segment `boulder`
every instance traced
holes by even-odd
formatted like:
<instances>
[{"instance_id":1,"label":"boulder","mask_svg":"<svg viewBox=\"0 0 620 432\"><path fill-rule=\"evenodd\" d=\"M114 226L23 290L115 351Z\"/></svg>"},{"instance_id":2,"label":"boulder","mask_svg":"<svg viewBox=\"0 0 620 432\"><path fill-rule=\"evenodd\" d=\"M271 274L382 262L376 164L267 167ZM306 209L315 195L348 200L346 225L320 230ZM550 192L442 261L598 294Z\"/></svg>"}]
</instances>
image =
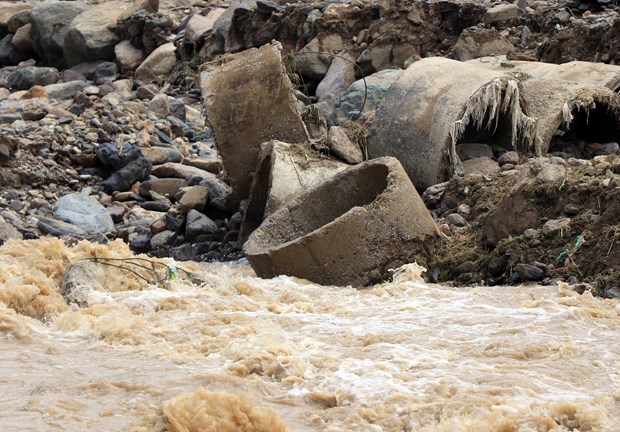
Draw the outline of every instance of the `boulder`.
<instances>
[{"instance_id":1,"label":"boulder","mask_svg":"<svg viewBox=\"0 0 620 432\"><path fill-rule=\"evenodd\" d=\"M111 217L105 208L99 203L95 197L88 195L89 191L83 191L83 193L77 193L66 195L60 198L53 207L53 211L55 219L72 224L91 234L103 234L115 232L115 226Z\"/></svg>"},{"instance_id":2,"label":"boulder","mask_svg":"<svg viewBox=\"0 0 620 432\"><path fill-rule=\"evenodd\" d=\"M355 166L341 172L325 182L307 191L270 216L250 236L243 250L257 276L269 278L283 274L304 278L316 283L343 286L363 287L386 279L390 269L395 269L411 261L411 257L423 251L424 245L437 238L438 230L431 216L399 162L393 158L379 158Z\"/></svg>"},{"instance_id":3,"label":"boulder","mask_svg":"<svg viewBox=\"0 0 620 432\"><path fill-rule=\"evenodd\" d=\"M505 21L519 18L519 7L515 4L499 4L488 9L483 17L483 24L496 24Z\"/></svg>"},{"instance_id":4,"label":"boulder","mask_svg":"<svg viewBox=\"0 0 620 432\"><path fill-rule=\"evenodd\" d=\"M71 23L66 33L63 48L63 52L66 63L69 67L81 63L99 60L114 61L114 48L120 40L118 35L114 31L118 19L122 12L125 3L119 2L106 2L98 5L79 14Z\"/></svg>"},{"instance_id":5,"label":"boulder","mask_svg":"<svg viewBox=\"0 0 620 432\"><path fill-rule=\"evenodd\" d=\"M81 238L86 238L87 232L81 228L72 224L47 217L38 217L37 227L45 234L50 234L59 237L65 236Z\"/></svg>"},{"instance_id":6,"label":"boulder","mask_svg":"<svg viewBox=\"0 0 620 432\"><path fill-rule=\"evenodd\" d=\"M175 54L176 48L173 43L167 43L154 50L137 68L135 74L136 79L141 81L148 82L156 81L165 78L177 63L176 55Z\"/></svg>"},{"instance_id":7,"label":"boulder","mask_svg":"<svg viewBox=\"0 0 620 432\"><path fill-rule=\"evenodd\" d=\"M249 194L251 180L250 173L256 169L261 143L274 139L292 143L306 142L307 138L290 81L288 77L279 50L274 46L268 45L257 49L252 49L233 55L229 61L222 65L218 65L203 72L200 78L204 102L215 137L215 141L233 188L232 205L236 205Z\"/></svg>"},{"instance_id":8,"label":"boulder","mask_svg":"<svg viewBox=\"0 0 620 432\"><path fill-rule=\"evenodd\" d=\"M257 2L253 0L232 1L225 11L218 16L213 25L212 31L214 36L214 53L235 52L244 48L242 39L235 28L232 24L236 16L242 15L252 11Z\"/></svg>"},{"instance_id":9,"label":"boulder","mask_svg":"<svg viewBox=\"0 0 620 432\"><path fill-rule=\"evenodd\" d=\"M114 49L116 60L121 72L125 74L135 71L145 58L144 51L141 49L133 46L130 41L121 41L116 45Z\"/></svg>"},{"instance_id":10,"label":"boulder","mask_svg":"<svg viewBox=\"0 0 620 432\"><path fill-rule=\"evenodd\" d=\"M0 7L0 38L5 36L8 33L13 33L18 29L14 28L9 28L9 24L14 16L22 12L26 12L32 9L32 5L28 3L10 3L4 2Z\"/></svg>"},{"instance_id":11,"label":"boulder","mask_svg":"<svg viewBox=\"0 0 620 432\"><path fill-rule=\"evenodd\" d=\"M69 26L75 17L90 7L80 2L54 1L41 3L34 7L31 13L32 35L32 39L35 51L39 57L43 59L44 63L58 68L63 69L66 65L64 58L63 49L65 36Z\"/></svg>"},{"instance_id":12,"label":"boulder","mask_svg":"<svg viewBox=\"0 0 620 432\"><path fill-rule=\"evenodd\" d=\"M218 227L216 223L205 215L198 211L193 209L188 212L186 220L185 239L187 241L191 241L201 235L205 234L209 235L218 232Z\"/></svg>"},{"instance_id":13,"label":"boulder","mask_svg":"<svg viewBox=\"0 0 620 432\"><path fill-rule=\"evenodd\" d=\"M355 59L349 54L342 52L338 57L334 57L324 77L319 84L316 90L316 96L320 99L325 97L328 95L332 95L335 97L340 97L345 90L355 81Z\"/></svg>"},{"instance_id":14,"label":"boulder","mask_svg":"<svg viewBox=\"0 0 620 432\"><path fill-rule=\"evenodd\" d=\"M181 197L178 201L182 211L185 213L192 209L201 211L206 207L209 191L207 187L199 185L189 187L185 188L182 192L183 193Z\"/></svg>"},{"instance_id":15,"label":"boulder","mask_svg":"<svg viewBox=\"0 0 620 432\"><path fill-rule=\"evenodd\" d=\"M325 76L332 61L333 57L330 53L337 53L342 51L343 45L342 37L337 34L333 34L315 38L304 47L297 53L295 60L296 71L305 77L314 80L322 80Z\"/></svg>"},{"instance_id":16,"label":"boulder","mask_svg":"<svg viewBox=\"0 0 620 432\"><path fill-rule=\"evenodd\" d=\"M27 67L19 68L9 75L8 82L9 87L16 90L26 90L35 85L45 86L47 85L56 83L59 79L59 74L57 69L52 67L43 67L29 66Z\"/></svg>"},{"instance_id":17,"label":"boulder","mask_svg":"<svg viewBox=\"0 0 620 432\"><path fill-rule=\"evenodd\" d=\"M486 56L505 55L513 52L515 48L497 29L493 28L472 27L464 30L461 34L453 49L453 57L458 60L465 61Z\"/></svg>"},{"instance_id":18,"label":"boulder","mask_svg":"<svg viewBox=\"0 0 620 432\"><path fill-rule=\"evenodd\" d=\"M210 34L216 21L226 10L222 8L214 8L204 16L201 14L194 14L190 19L185 29L185 41L195 46L201 45L207 35Z\"/></svg>"},{"instance_id":19,"label":"boulder","mask_svg":"<svg viewBox=\"0 0 620 432\"><path fill-rule=\"evenodd\" d=\"M77 94L79 92L83 90L91 84L85 81L70 81L70 82L51 84L44 87L47 94L50 99L66 100L74 98Z\"/></svg>"},{"instance_id":20,"label":"boulder","mask_svg":"<svg viewBox=\"0 0 620 432\"><path fill-rule=\"evenodd\" d=\"M253 180L246 211L242 221L239 239L243 243L248 237L262 222L265 218L308 189L325 181L348 167L346 164L332 159L325 158L315 152L306 144L289 144L275 140L262 144L257 171Z\"/></svg>"}]
</instances>

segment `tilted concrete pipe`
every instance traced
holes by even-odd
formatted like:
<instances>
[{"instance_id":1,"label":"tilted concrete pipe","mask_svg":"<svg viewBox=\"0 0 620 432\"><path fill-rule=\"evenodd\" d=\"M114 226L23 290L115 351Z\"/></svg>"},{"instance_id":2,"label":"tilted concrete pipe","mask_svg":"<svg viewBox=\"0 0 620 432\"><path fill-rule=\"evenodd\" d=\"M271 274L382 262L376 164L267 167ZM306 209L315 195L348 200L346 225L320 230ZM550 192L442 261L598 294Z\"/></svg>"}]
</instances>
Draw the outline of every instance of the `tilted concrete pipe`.
<instances>
[{"instance_id":1,"label":"tilted concrete pipe","mask_svg":"<svg viewBox=\"0 0 620 432\"><path fill-rule=\"evenodd\" d=\"M413 260L415 255L423 250L424 243L437 235L437 228L431 216L398 160L388 157L368 161L345 170L301 195L267 218L250 236L243 249L245 254L258 276L268 278L283 274L307 279L320 284L347 285L362 287L386 279L390 268L396 268Z\"/></svg>"},{"instance_id":2,"label":"tilted concrete pipe","mask_svg":"<svg viewBox=\"0 0 620 432\"><path fill-rule=\"evenodd\" d=\"M421 190L431 185L445 181L462 168L456 152L456 145L460 142L484 142L507 150L534 151L536 127L535 120L527 115L518 80L504 74L465 63L443 58L426 58L412 64L389 89L377 111L369 137L369 153L371 157L393 156L400 160L415 186Z\"/></svg>"}]
</instances>

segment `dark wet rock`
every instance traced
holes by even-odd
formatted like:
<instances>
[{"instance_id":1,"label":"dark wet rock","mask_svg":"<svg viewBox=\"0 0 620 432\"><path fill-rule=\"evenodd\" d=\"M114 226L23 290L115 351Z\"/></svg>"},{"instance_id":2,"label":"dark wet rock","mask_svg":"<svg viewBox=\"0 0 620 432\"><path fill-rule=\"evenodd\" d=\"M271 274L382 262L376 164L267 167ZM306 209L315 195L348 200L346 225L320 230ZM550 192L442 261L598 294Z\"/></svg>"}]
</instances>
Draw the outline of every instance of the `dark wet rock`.
<instances>
[{"instance_id":1,"label":"dark wet rock","mask_svg":"<svg viewBox=\"0 0 620 432\"><path fill-rule=\"evenodd\" d=\"M114 172L101 184L105 191L109 193L113 191L126 191L137 181L145 180L150 175L151 169L151 164L142 154L139 148L129 143L124 143L121 148L115 143L103 143L96 152L97 159L106 167Z\"/></svg>"},{"instance_id":2,"label":"dark wet rock","mask_svg":"<svg viewBox=\"0 0 620 432\"><path fill-rule=\"evenodd\" d=\"M151 233L150 229L143 229L131 240L130 245L135 251L141 252L148 251L150 248Z\"/></svg>"},{"instance_id":3,"label":"dark wet rock","mask_svg":"<svg viewBox=\"0 0 620 432\"><path fill-rule=\"evenodd\" d=\"M152 236L150 240L150 245L151 249L156 249L163 248L172 244L176 237L176 235L173 231L165 230Z\"/></svg>"},{"instance_id":4,"label":"dark wet rock","mask_svg":"<svg viewBox=\"0 0 620 432\"><path fill-rule=\"evenodd\" d=\"M487 271L494 277L498 277L502 275L506 269L508 262L508 257L504 255L500 256L495 256L490 259L487 267Z\"/></svg>"},{"instance_id":5,"label":"dark wet rock","mask_svg":"<svg viewBox=\"0 0 620 432\"><path fill-rule=\"evenodd\" d=\"M522 282L533 281L541 281L544 277L544 271L538 267L533 265L527 264L517 264L514 269L517 274Z\"/></svg>"},{"instance_id":6,"label":"dark wet rock","mask_svg":"<svg viewBox=\"0 0 620 432\"><path fill-rule=\"evenodd\" d=\"M18 69L8 77L8 84L10 88L17 90L26 90L31 88L32 86L37 85L44 86L58 82L59 78L59 74L57 68L47 67L42 67L31 66Z\"/></svg>"},{"instance_id":7,"label":"dark wet rock","mask_svg":"<svg viewBox=\"0 0 620 432\"><path fill-rule=\"evenodd\" d=\"M107 61L100 63L95 70L93 77L94 85L100 85L108 81L116 81L118 74L118 67L116 63Z\"/></svg>"},{"instance_id":8,"label":"dark wet rock","mask_svg":"<svg viewBox=\"0 0 620 432\"><path fill-rule=\"evenodd\" d=\"M199 236L205 234L215 234L219 229L215 222L200 212L194 209L190 209L187 215L185 234L185 239L189 241L193 240Z\"/></svg>"}]
</instances>

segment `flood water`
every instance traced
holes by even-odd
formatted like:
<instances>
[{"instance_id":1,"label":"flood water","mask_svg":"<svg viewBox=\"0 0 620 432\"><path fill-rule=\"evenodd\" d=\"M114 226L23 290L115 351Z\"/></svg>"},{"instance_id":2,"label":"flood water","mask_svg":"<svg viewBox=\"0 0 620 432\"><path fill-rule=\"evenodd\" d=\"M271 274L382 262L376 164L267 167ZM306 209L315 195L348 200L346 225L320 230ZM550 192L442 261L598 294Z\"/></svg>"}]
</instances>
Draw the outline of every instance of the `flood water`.
<instances>
[{"instance_id":1,"label":"flood water","mask_svg":"<svg viewBox=\"0 0 620 432\"><path fill-rule=\"evenodd\" d=\"M577 294L566 286L531 286L455 288L423 283L416 266L409 265L390 282L359 291L348 287L327 287L284 276L269 280L257 279L248 265L179 263L180 267L194 272L203 282L173 281L167 286L148 285L117 267L100 266L87 297L88 307L66 305L59 290L68 266L85 257L131 258L128 248L118 241L106 246L84 242L70 247L55 238L32 241L11 242L0 248L0 431L9 431L454 431L459 432L620 431L620 303Z\"/></svg>"}]
</instances>

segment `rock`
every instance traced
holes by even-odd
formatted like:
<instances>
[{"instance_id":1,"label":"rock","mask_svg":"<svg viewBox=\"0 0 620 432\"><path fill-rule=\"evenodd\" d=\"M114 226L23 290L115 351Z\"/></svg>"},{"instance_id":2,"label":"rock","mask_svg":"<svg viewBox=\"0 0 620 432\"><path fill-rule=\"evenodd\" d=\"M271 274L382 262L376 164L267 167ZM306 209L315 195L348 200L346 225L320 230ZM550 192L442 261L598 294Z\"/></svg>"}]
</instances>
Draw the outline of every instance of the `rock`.
<instances>
[{"instance_id":1,"label":"rock","mask_svg":"<svg viewBox=\"0 0 620 432\"><path fill-rule=\"evenodd\" d=\"M598 156L602 156L620 153L620 147L618 143L614 142L610 142L602 144L594 143L590 143L586 145L585 152L592 158Z\"/></svg>"},{"instance_id":2,"label":"rock","mask_svg":"<svg viewBox=\"0 0 620 432\"><path fill-rule=\"evenodd\" d=\"M344 92L355 80L355 59L350 54L342 53L339 55L345 58L335 57L332 61L324 77L319 84L316 90L316 95L320 100L330 94L336 97L340 97ZM348 59L349 61L345 60L344 58Z\"/></svg>"},{"instance_id":3,"label":"rock","mask_svg":"<svg viewBox=\"0 0 620 432\"><path fill-rule=\"evenodd\" d=\"M458 60L465 61L481 57L488 56L504 55L512 53L515 49L514 45L507 40L497 29L493 28L471 27L463 31L453 49L453 57Z\"/></svg>"},{"instance_id":4,"label":"rock","mask_svg":"<svg viewBox=\"0 0 620 432\"><path fill-rule=\"evenodd\" d=\"M122 74L127 74L135 71L145 58L144 51L141 49L133 46L130 41L121 41L116 45L114 49L116 60Z\"/></svg>"},{"instance_id":5,"label":"rock","mask_svg":"<svg viewBox=\"0 0 620 432\"><path fill-rule=\"evenodd\" d=\"M522 282L533 281L541 281L544 277L544 271L538 267L533 265L525 264L517 264L514 269L517 274Z\"/></svg>"},{"instance_id":6,"label":"rock","mask_svg":"<svg viewBox=\"0 0 620 432\"><path fill-rule=\"evenodd\" d=\"M168 120L174 122L176 118L182 122L186 122L186 107L184 103L180 99L169 97L168 102L170 113L173 118Z\"/></svg>"},{"instance_id":7,"label":"rock","mask_svg":"<svg viewBox=\"0 0 620 432\"><path fill-rule=\"evenodd\" d=\"M50 99L67 100L75 97L77 93L83 90L90 85L89 83L84 81L70 81L70 82L51 84L44 87L47 94Z\"/></svg>"},{"instance_id":8,"label":"rock","mask_svg":"<svg viewBox=\"0 0 620 432\"><path fill-rule=\"evenodd\" d=\"M508 151L499 156L497 160L501 167L502 166L506 164L510 164L517 165L519 162L519 154L515 151Z\"/></svg>"},{"instance_id":9,"label":"rock","mask_svg":"<svg viewBox=\"0 0 620 432\"><path fill-rule=\"evenodd\" d=\"M116 62L101 62L96 68L93 76L93 80L95 85L99 85L103 84L108 81L116 81L118 73L118 68Z\"/></svg>"},{"instance_id":10,"label":"rock","mask_svg":"<svg viewBox=\"0 0 620 432\"><path fill-rule=\"evenodd\" d=\"M18 139L11 134L7 132L0 131L0 166L6 165L12 160L15 155L15 151L18 145ZM0 124L4 123L3 122L0 115Z\"/></svg>"},{"instance_id":11,"label":"rock","mask_svg":"<svg viewBox=\"0 0 620 432\"><path fill-rule=\"evenodd\" d=\"M394 69L386 69L366 77L365 82L361 79L354 82L345 92L342 96L340 104L338 107L339 114L346 119L355 117L359 113L363 106L363 112L371 111L376 109L382 101L385 93L400 76L403 71Z\"/></svg>"},{"instance_id":12,"label":"rock","mask_svg":"<svg viewBox=\"0 0 620 432\"><path fill-rule=\"evenodd\" d=\"M42 67L30 66L18 69L9 75L8 82L9 87L16 90L26 90L35 85L45 86L47 85L56 83L59 78L59 74L57 68L47 67Z\"/></svg>"},{"instance_id":13,"label":"rock","mask_svg":"<svg viewBox=\"0 0 620 432\"><path fill-rule=\"evenodd\" d=\"M337 53L343 50L343 45L342 37L336 34L331 34L326 36L314 38L305 47L298 51L295 60L295 67L297 72L308 79L315 80L321 80L325 77L333 57L328 53ZM318 51L322 54L317 54Z\"/></svg>"},{"instance_id":14,"label":"rock","mask_svg":"<svg viewBox=\"0 0 620 432\"><path fill-rule=\"evenodd\" d=\"M136 70L135 75L135 79L146 82L152 82L167 77L177 62L176 56L175 54L176 48L173 43L169 43L162 45L153 51Z\"/></svg>"},{"instance_id":15,"label":"rock","mask_svg":"<svg viewBox=\"0 0 620 432\"><path fill-rule=\"evenodd\" d=\"M508 262L508 258L505 254L501 256L493 256L489 261L487 267L487 271L494 277L498 277L502 275L506 269Z\"/></svg>"},{"instance_id":16,"label":"rock","mask_svg":"<svg viewBox=\"0 0 620 432\"><path fill-rule=\"evenodd\" d=\"M164 248L171 245L171 244L175 238L176 234L171 231L166 230L152 236L150 240L150 245L151 249L157 249Z\"/></svg>"},{"instance_id":17,"label":"rock","mask_svg":"<svg viewBox=\"0 0 620 432\"><path fill-rule=\"evenodd\" d=\"M223 165L221 160L217 158L208 158L194 157L184 158L182 162L185 165L189 165L214 174L219 174L223 169Z\"/></svg>"},{"instance_id":18,"label":"rock","mask_svg":"<svg viewBox=\"0 0 620 432\"><path fill-rule=\"evenodd\" d=\"M532 170L537 171L536 177L536 181L542 184L557 184L563 181L566 177L566 170L564 166L560 165L553 164L542 162L544 163L532 163L531 168Z\"/></svg>"},{"instance_id":19,"label":"rock","mask_svg":"<svg viewBox=\"0 0 620 432\"><path fill-rule=\"evenodd\" d=\"M269 278L283 274L304 278L319 284L357 287L366 286L386 278L389 270L410 262L411 255L423 250L423 244L437 237L438 230L432 218L399 162L395 159L386 157L368 161L343 171L316 187L310 189L267 218L252 234L244 246L243 251L258 276Z\"/></svg>"},{"instance_id":20,"label":"rock","mask_svg":"<svg viewBox=\"0 0 620 432\"><path fill-rule=\"evenodd\" d=\"M185 213L192 209L200 211L204 209L206 205L209 192L208 188L204 186L196 185L184 189L182 197L178 201L181 207L181 210Z\"/></svg>"},{"instance_id":21,"label":"rock","mask_svg":"<svg viewBox=\"0 0 620 432\"><path fill-rule=\"evenodd\" d=\"M369 75L387 68L392 65L391 59L392 55L393 45L389 44L375 43L370 46L363 51L358 58L356 63L359 65L365 75Z\"/></svg>"},{"instance_id":22,"label":"rock","mask_svg":"<svg viewBox=\"0 0 620 432\"><path fill-rule=\"evenodd\" d=\"M344 128L337 126L333 126L329 129L328 138L328 145L332 154L350 164L357 164L363 162L364 157L360 148L349 139Z\"/></svg>"},{"instance_id":23,"label":"rock","mask_svg":"<svg viewBox=\"0 0 620 432\"><path fill-rule=\"evenodd\" d=\"M157 94L148 104L148 110L151 111L160 118L166 118L170 113L170 107L168 101L168 96L165 94Z\"/></svg>"},{"instance_id":24,"label":"rock","mask_svg":"<svg viewBox=\"0 0 620 432\"><path fill-rule=\"evenodd\" d=\"M56 203L53 208L54 215L55 219L72 224L82 229L88 233L95 234L99 233L104 234L116 231L115 230L114 222L105 208L99 203L95 197L91 196L87 192L66 195L60 198Z\"/></svg>"},{"instance_id":25,"label":"rock","mask_svg":"<svg viewBox=\"0 0 620 432\"><path fill-rule=\"evenodd\" d=\"M136 236L131 239L130 244L131 248L139 252L145 252L150 249L151 231L148 229L142 229Z\"/></svg>"},{"instance_id":26,"label":"rock","mask_svg":"<svg viewBox=\"0 0 620 432\"><path fill-rule=\"evenodd\" d=\"M152 100L159 92L158 87L154 84L147 84L139 87L136 91L136 98L142 100Z\"/></svg>"},{"instance_id":27,"label":"rock","mask_svg":"<svg viewBox=\"0 0 620 432\"><path fill-rule=\"evenodd\" d=\"M186 180L178 178L161 178L163 179L152 180L148 180L141 183L139 187L139 193L144 196L149 197L149 192L153 191L161 195L169 197L174 197L178 193L180 189L187 186Z\"/></svg>"},{"instance_id":28,"label":"rock","mask_svg":"<svg viewBox=\"0 0 620 432\"><path fill-rule=\"evenodd\" d=\"M162 164L169 162L173 162L177 163L182 161L183 157L182 153L177 149L173 147L165 147L153 146L151 147L140 148L143 154L153 165L157 165Z\"/></svg>"},{"instance_id":29,"label":"rock","mask_svg":"<svg viewBox=\"0 0 620 432\"><path fill-rule=\"evenodd\" d=\"M286 73L279 50L270 44L259 49L251 49L235 55L226 63L202 72L200 79L203 96L209 119L215 135L217 148L222 159L233 189L232 204L233 208L248 195L251 180L250 173L256 169L260 145L272 139L277 139L287 142L305 142L307 137L293 93L291 84Z\"/></svg>"},{"instance_id":30,"label":"rock","mask_svg":"<svg viewBox=\"0 0 620 432\"><path fill-rule=\"evenodd\" d=\"M213 234L218 231L218 227L216 223L205 215L196 210L192 209L187 214L185 234L185 241L191 241L203 234Z\"/></svg>"},{"instance_id":31,"label":"rock","mask_svg":"<svg viewBox=\"0 0 620 432\"><path fill-rule=\"evenodd\" d=\"M620 287L614 286L614 287L607 289L605 293L605 297L607 298L616 299L620 299Z\"/></svg>"},{"instance_id":32,"label":"rock","mask_svg":"<svg viewBox=\"0 0 620 432\"><path fill-rule=\"evenodd\" d=\"M80 2L54 1L39 4L31 11L32 37L34 48L38 56L44 60L44 63L55 67L62 70L66 65L63 52L64 39L70 24L76 16L91 7Z\"/></svg>"},{"instance_id":33,"label":"rock","mask_svg":"<svg viewBox=\"0 0 620 432\"><path fill-rule=\"evenodd\" d=\"M15 51L23 53L19 61L25 60L28 58L32 57L33 51L33 44L31 36L31 24L26 24L18 29L14 35L11 44Z\"/></svg>"},{"instance_id":34,"label":"rock","mask_svg":"<svg viewBox=\"0 0 620 432\"><path fill-rule=\"evenodd\" d=\"M11 65L15 63L14 60L15 55L13 46L12 44L13 34L9 34L0 39L0 67L7 65Z\"/></svg>"},{"instance_id":35,"label":"rock","mask_svg":"<svg viewBox=\"0 0 620 432\"><path fill-rule=\"evenodd\" d=\"M17 12L10 17L7 23L8 27L8 33L18 33L20 29L24 27L29 26L31 19L30 15L32 6L26 4L26 8ZM20 6L24 6L23 2ZM30 28L27 29L30 30Z\"/></svg>"},{"instance_id":36,"label":"rock","mask_svg":"<svg viewBox=\"0 0 620 432\"><path fill-rule=\"evenodd\" d=\"M496 174L500 172L500 168L498 163L492 159L487 157L479 157L474 159L469 159L462 162L463 170L465 174L472 174L477 173L485 175L491 175Z\"/></svg>"},{"instance_id":37,"label":"rock","mask_svg":"<svg viewBox=\"0 0 620 432\"><path fill-rule=\"evenodd\" d=\"M9 24L16 15L20 14L20 12L27 12L32 9L32 5L27 3L14 3L12 4L7 2L0 5L0 37L5 35L7 33L15 33L16 28L10 26Z\"/></svg>"},{"instance_id":38,"label":"rock","mask_svg":"<svg viewBox=\"0 0 620 432\"><path fill-rule=\"evenodd\" d=\"M211 32L216 21L226 10L222 8L214 8L205 16L198 14L194 14L189 21L185 29L185 40L186 42L199 47L203 42L206 36Z\"/></svg>"},{"instance_id":39,"label":"rock","mask_svg":"<svg viewBox=\"0 0 620 432\"><path fill-rule=\"evenodd\" d=\"M69 67L86 62L105 60L110 61L114 60L114 48L120 40L118 35L114 31L123 8L125 4L121 2L106 2L89 9L76 16L69 26L64 39L63 52L66 63Z\"/></svg>"},{"instance_id":40,"label":"rock","mask_svg":"<svg viewBox=\"0 0 620 432\"><path fill-rule=\"evenodd\" d=\"M510 20L519 18L519 7L515 4L499 4L487 10L483 18L482 22L485 24L494 24Z\"/></svg>"},{"instance_id":41,"label":"rock","mask_svg":"<svg viewBox=\"0 0 620 432\"><path fill-rule=\"evenodd\" d=\"M561 219L552 219L548 221L544 224L542 228L542 232L544 235L549 237L557 235L558 233L562 234L565 231L570 227L571 219L569 218L563 218Z\"/></svg>"},{"instance_id":42,"label":"rock","mask_svg":"<svg viewBox=\"0 0 620 432\"><path fill-rule=\"evenodd\" d=\"M7 240L14 239L21 240L23 237L21 233L1 216L0 217L0 245L4 244Z\"/></svg>"},{"instance_id":43,"label":"rock","mask_svg":"<svg viewBox=\"0 0 620 432\"><path fill-rule=\"evenodd\" d=\"M212 32L214 36L214 52L217 54L226 52L228 53L238 51L244 48L243 42L238 40L239 36L235 34L235 28L232 23L235 17L252 11L256 3L254 0L243 0L241 1L233 1L224 12L218 16L213 25Z\"/></svg>"},{"instance_id":44,"label":"rock","mask_svg":"<svg viewBox=\"0 0 620 432\"><path fill-rule=\"evenodd\" d=\"M59 237L66 236L74 237L83 238L88 234L84 230L72 224L57 220L52 218L44 217L38 217L37 227L44 233L49 234Z\"/></svg>"},{"instance_id":45,"label":"rock","mask_svg":"<svg viewBox=\"0 0 620 432\"><path fill-rule=\"evenodd\" d=\"M468 225L466 220L460 214L456 213L450 213L445 219L448 224L452 226L463 227Z\"/></svg>"},{"instance_id":46,"label":"rock","mask_svg":"<svg viewBox=\"0 0 620 432\"><path fill-rule=\"evenodd\" d=\"M101 185L108 194L114 191L126 191L137 181L145 180L150 174L151 168L151 163L141 154L140 149L129 143L124 143L121 148L115 143L104 143L98 149L96 153L96 158L106 167L114 171Z\"/></svg>"},{"instance_id":47,"label":"rock","mask_svg":"<svg viewBox=\"0 0 620 432\"><path fill-rule=\"evenodd\" d=\"M485 144L471 143L464 143L456 145L457 154L462 161L481 157L492 158L494 157L493 149L489 145Z\"/></svg>"},{"instance_id":48,"label":"rock","mask_svg":"<svg viewBox=\"0 0 620 432\"><path fill-rule=\"evenodd\" d=\"M153 167L152 174L158 177L166 177L188 179L193 176L196 176L202 178L215 178L215 175L211 173L198 168L178 163L169 162L164 164Z\"/></svg>"}]
</instances>

